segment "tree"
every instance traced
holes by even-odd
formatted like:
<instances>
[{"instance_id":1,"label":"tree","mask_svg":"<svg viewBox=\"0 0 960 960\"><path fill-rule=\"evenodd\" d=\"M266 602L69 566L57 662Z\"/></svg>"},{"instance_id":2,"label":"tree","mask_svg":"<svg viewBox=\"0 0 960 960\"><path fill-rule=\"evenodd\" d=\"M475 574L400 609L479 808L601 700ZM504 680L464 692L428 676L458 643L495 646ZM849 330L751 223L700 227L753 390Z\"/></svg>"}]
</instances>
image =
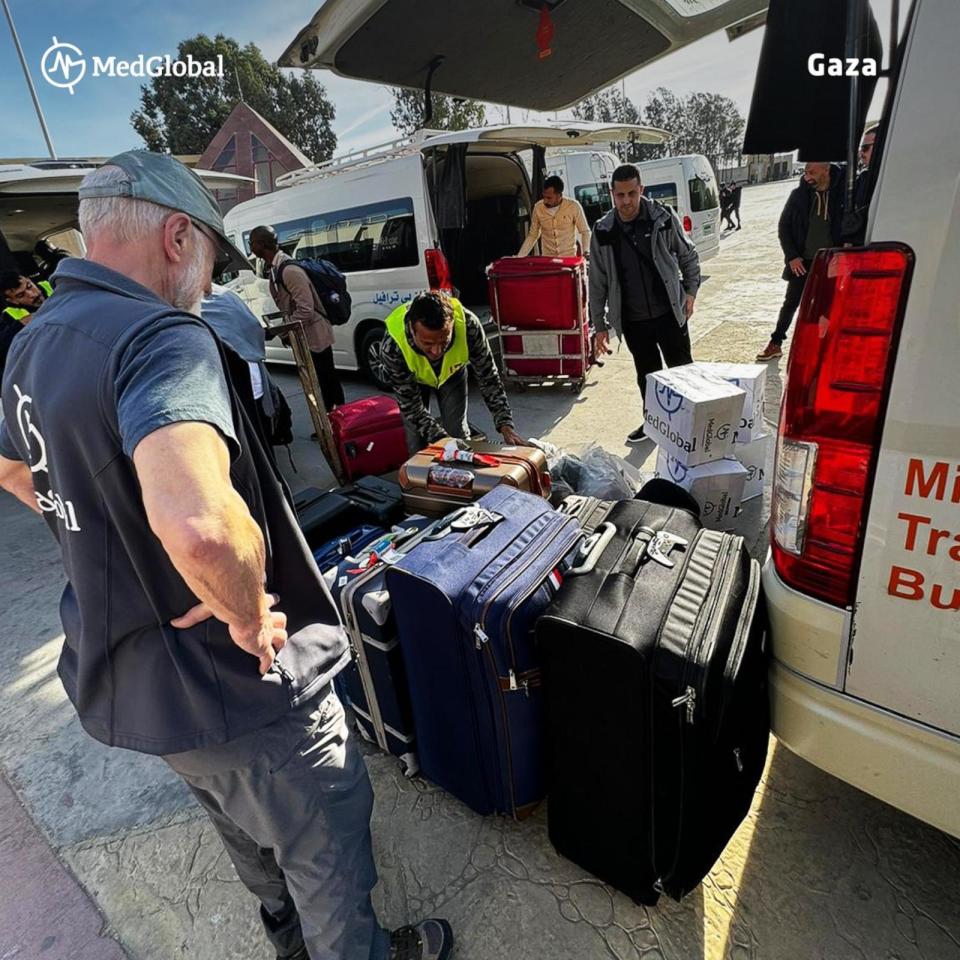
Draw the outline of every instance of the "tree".
<instances>
[{"instance_id":1,"label":"tree","mask_svg":"<svg viewBox=\"0 0 960 960\"><path fill-rule=\"evenodd\" d=\"M423 127L441 130L460 130L485 125L485 105L479 101L452 97L436 93L432 94L433 113L429 122L424 122L424 92L405 88L391 88L394 101L390 114L391 121L396 129L403 135L408 135Z\"/></svg>"},{"instance_id":2,"label":"tree","mask_svg":"<svg viewBox=\"0 0 960 960\"><path fill-rule=\"evenodd\" d=\"M130 121L149 149L180 154L202 154L241 97L249 105L315 162L330 159L336 146L336 137L331 126L336 109L327 97L325 89L308 71L301 77L285 74L266 60L253 42L242 47L234 40L219 34L213 38L200 34L178 44L178 57L205 61L223 57L224 77L155 77L141 88L141 108L132 114Z\"/></svg>"},{"instance_id":3,"label":"tree","mask_svg":"<svg viewBox=\"0 0 960 960\"><path fill-rule=\"evenodd\" d=\"M611 87L581 101L572 110L575 118L591 122L640 124L642 120L640 111L632 101L624 95L620 87ZM629 141L611 143L610 148L620 158L627 162L634 162L639 159L639 149L644 145Z\"/></svg>"},{"instance_id":4,"label":"tree","mask_svg":"<svg viewBox=\"0 0 960 960\"><path fill-rule=\"evenodd\" d=\"M745 121L732 99L713 93L694 93L682 98L662 86L651 93L642 112L618 87L612 87L582 101L572 111L579 119L611 123L640 123L668 131L672 138L664 144L614 143L610 148L627 162L635 162L691 153L707 156L715 170L721 169L724 160L740 154Z\"/></svg>"}]
</instances>

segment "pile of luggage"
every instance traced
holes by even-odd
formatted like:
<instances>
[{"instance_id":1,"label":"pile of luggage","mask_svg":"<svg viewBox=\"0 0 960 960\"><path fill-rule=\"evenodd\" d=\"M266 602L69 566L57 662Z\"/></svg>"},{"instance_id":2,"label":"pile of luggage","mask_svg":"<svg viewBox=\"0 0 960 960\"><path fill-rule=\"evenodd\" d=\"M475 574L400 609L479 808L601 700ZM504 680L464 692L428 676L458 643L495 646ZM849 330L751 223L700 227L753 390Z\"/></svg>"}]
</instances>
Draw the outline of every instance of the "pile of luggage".
<instances>
[{"instance_id":1,"label":"pile of luggage","mask_svg":"<svg viewBox=\"0 0 960 960\"><path fill-rule=\"evenodd\" d=\"M296 499L300 522L344 619L354 658L337 682L363 736L398 758L408 775L421 774L481 814L505 813L521 820L546 798L549 834L557 851L642 903L654 904L662 891L678 898L701 882L746 814L764 766L769 729L764 652L766 627L758 564L748 556L741 537L703 528L694 499L674 484L654 479L634 499L614 502L572 496L553 508L545 454L536 448L482 446L469 452L453 440L424 449L401 468L399 484L371 477L334 492L306 491Z\"/></svg>"}]
</instances>

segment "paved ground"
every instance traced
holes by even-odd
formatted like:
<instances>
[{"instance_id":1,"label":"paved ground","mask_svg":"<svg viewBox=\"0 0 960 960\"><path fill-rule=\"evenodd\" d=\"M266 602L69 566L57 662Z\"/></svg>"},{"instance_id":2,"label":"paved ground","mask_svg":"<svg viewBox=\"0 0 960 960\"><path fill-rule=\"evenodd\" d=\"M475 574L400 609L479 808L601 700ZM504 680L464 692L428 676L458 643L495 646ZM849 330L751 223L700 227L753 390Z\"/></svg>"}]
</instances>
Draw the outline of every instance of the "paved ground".
<instances>
[{"instance_id":1,"label":"paved ground","mask_svg":"<svg viewBox=\"0 0 960 960\"><path fill-rule=\"evenodd\" d=\"M390 758L367 756L377 793L374 830L381 882L375 894L384 922L393 925L436 912L450 917L459 935L458 960L594 960L691 960L727 958L910 960L960 958L960 844L806 764L772 742L770 761L749 816L704 884L679 905L666 901L656 909L639 908L552 853L542 812L521 826L498 818L479 818L425 782L403 780ZM55 546L38 520L0 496L0 630L6 654L0 663L0 770L10 785L0 784L0 960L113 960L121 948L97 936L115 937L132 960L271 960L249 894L241 887L215 835L177 780L157 761L100 746L82 733L54 673L61 640L57 609L61 575ZM697 359L748 360L765 342L783 291L774 228L788 185L778 184L744 191L744 229L724 240L723 253L704 267L711 276L699 299L693 327ZM579 399L564 391L535 391L513 396L519 429L564 445L594 439L642 467L652 447L627 448L622 439L639 422L639 401L625 350L596 371ZM301 401L298 406L295 486L331 481L312 444ZM739 522L757 551L762 550L769 497L752 501ZM775 420L781 381L773 366L766 414ZM479 401L473 407L478 425L490 428ZM353 378L347 394L361 396L366 385ZM293 400L297 383L284 373L284 387Z\"/></svg>"}]
</instances>

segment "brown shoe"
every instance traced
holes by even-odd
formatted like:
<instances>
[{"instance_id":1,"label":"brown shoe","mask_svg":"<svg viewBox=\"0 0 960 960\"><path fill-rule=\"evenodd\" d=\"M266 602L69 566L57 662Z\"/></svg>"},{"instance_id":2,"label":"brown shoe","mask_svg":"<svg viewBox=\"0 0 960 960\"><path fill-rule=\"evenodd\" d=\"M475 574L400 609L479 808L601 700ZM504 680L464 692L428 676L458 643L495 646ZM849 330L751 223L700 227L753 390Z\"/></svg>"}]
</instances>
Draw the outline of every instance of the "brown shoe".
<instances>
[{"instance_id":1,"label":"brown shoe","mask_svg":"<svg viewBox=\"0 0 960 960\"><path fill-rule=\"evenodd\" d=\"M757 354L756 359L759 362L768 361L782 357L782 349L780 345L771 340L763 351Z\"/></svg>"}]
</instances>

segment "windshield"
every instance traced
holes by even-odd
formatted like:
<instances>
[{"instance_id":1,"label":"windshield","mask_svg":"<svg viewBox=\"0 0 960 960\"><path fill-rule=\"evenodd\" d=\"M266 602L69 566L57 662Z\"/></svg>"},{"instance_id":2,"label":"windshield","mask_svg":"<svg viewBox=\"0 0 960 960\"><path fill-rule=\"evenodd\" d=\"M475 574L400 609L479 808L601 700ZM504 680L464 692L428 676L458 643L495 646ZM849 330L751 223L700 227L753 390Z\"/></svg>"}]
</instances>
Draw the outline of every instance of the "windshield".
<instances>
[{"instance_id":1,"label":"windshield","mask_svg":"<svg viewBox=\"0 0 960 960\"><path fill-rule=\"evenodd\" d=\"M601 217L613 207L608 185L602 182L582 185L575 187L575 198L582 206L589 226L592 228Z\"/></svg>"},{"instance_id":2,"label":"windshield","mask_svg":"<svg viewBox=\"0 0 960 960\"><path fill-rule=\"evenodd\" d=\"M712 177L708 179L699 175L688 181L691 205L691 212L696 213L718 208L719 204L715 183Z\"/></svg>"},{"instance_id":3,"label":"windshield","mask_svg":"<svg viewBox=\"0 0 960 960\"><path fill-rule=\"evenodd\" d=\"M657 200L671 207L675 210L678 210L678 190L676 182L668 182L656 184L644 184L644 196L651 200Z\"/></svg>"}]
</instances>

